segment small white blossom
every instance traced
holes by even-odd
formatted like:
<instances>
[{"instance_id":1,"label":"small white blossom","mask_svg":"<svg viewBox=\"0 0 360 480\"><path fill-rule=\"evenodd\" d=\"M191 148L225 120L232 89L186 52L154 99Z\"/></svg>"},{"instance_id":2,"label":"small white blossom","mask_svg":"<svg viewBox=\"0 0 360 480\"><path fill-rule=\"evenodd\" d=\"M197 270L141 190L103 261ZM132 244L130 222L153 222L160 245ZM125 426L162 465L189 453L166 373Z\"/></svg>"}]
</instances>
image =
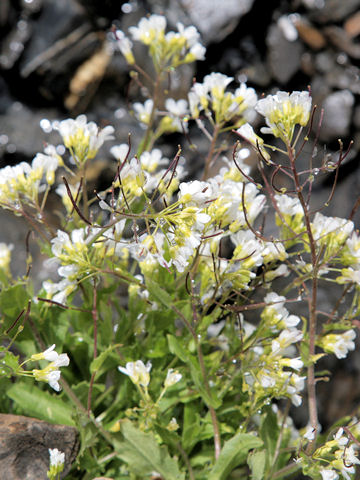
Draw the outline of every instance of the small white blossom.
<instances>
[{"instance_id":1,"label":"small white blossom","mask_svg":"<svg viewBox=\"0 0 360 480\"><path fill-rule=\"evenodd\" d=\"M77 161L82 162L88 159L94 158L97 152L104 142L114 138L113 136L114 128L111 126L107 126L101 130L94 122L87 123L87 117L84 115L80 115L75 119L67 119L60 122L53 122L53 126L54 130L58 130L63 139L65 146L72 151L75 156Z\"/></svg>"},{"instance_id":2,"label":"small white blossom","mask_svg":"<svg viewBox=\"0 0 360 480\"><path fill-rule=\"evenodd\" d=\"M209 201L214 198L213 190L211 184L207 182L203 182L196 180L192 181L180 183L179 188L179 201L190 206L196 206L200 208L204 208Z\"/></svg>"},{"instance_id":3,"label":"small white blossom","mask_svg":"<svg viewBox=\"0 0 360 480\"><path fill-rule=\"evenodd\" d=\"M54 449L49 449L50 461L50 465L53 466L57 466L61 464L64 464L65 460L65 454L57 449L56 448Z\"/></svg>"},{"instance_id":4,"label":"small white blossom","mask_svg":"<svg viewBox=\"0 0 360 480\"><path fill-rule=\"evenodd\" d=\"M152 366L151 362L148 361L146 365L140 360L135 361L137 362L130 362L126 363L126 368L119 366L118 369L119 371L130 377L130 378L134 384L144 386L142 387L147 387L149 383L150 379L149 373Z\"/></svg>"},{"instance_id":5,"label":"small white blossom","mask_svg":"<svg viewBox=\"0 0 360 480\"><path fill-rule=\"evenodd\" d=\"M116 39L116 43L121 53L122 53L129 64L134 64L135 60L133 55L132 50L133 45L130 39L127 37L125 35L121 30L116 30L115 35Z\"/></svg>"},{"instance_id":6,"label":"small white blossom","mask_svg":"<svg viewBox=\"0 0 360 480\"><path fill-rule=\"evenodd\" d=\"M296 91L291 93L279 91L276 95L270 95L265 98L258 101L255 108L257 112L264 116L268 127L262 129L262 133L272 133L275 137L280 137L284 140L291 141L293 135L294 129L297 124L304 126L308 123L311 107L311 98L308 91L304 91L300 92Z\"/></svg>"},{"instance_id":7,"label":"small white blossom","mask_svg":"<svg viewBox=\"0 0 360 480\"><path fill-rule=\"evenodd\" d=\"M271 158L269 154L264 147L264 141L262 138L255 134L253 127L248 123L246 123L240 127L236 132L243 138L246 140L257 149L260 153L263 158L267 161Z\"/></svg>"},{"instance_id":8,"label":"small white blossom","mask_svg":"<svg viewBox=\"0 0 360 480\"><path fill-rule=\"evenodd\" d=\"M284 194L280 195L276 194L275 198L278 208L283 215L289 215L293 216L299 214L303 215L303 210L299 200L297 197L292 197Z\"/></svg>"},{"instance_id":9,"label":"small white blossom","mask_svg":"<svg viewBox=\"0 0 360 480\"><path fill-rule=\"evenodd\" d=\"M148 45L157 38L161 35L163 35L166 27L166 18L163 16L154 14L147 17L149 18L144 17L140 20L137 27L130 27L129 31L132 36L134 40L140 41L146 45Z\"/></svg>"},{"instance_id":10,"label":"small white blossom","mask_svg":"<svg viewBox=\"0 0 360 480\"><path fill-rule=\"evenodd\" d=\"M322 480L337 480L339 477L335 470L329 469L323 469L319 471L322 477Z\"/></svg>"},{"instance_id":11,"label":"small white blossom","mask_svg":"<svg viewBox=\"0 0 360 480\"><path fill-rule=\"evenodd\" d=\"M149 124L151 115L153 108L153 99L149 99L144 102L144 104L137 102L133 104L133 105L135 116L142 124L146 126Z\"/></svg>"},{"instance_id":12,"label":"small white blossom","mask_svg":"<svg viewBox=\"0 0 360 480\"><path fill-rule=\"evenodd\" d=\"M303 437L310 441L314 440L316 431L313 427L309 425L306 429L305 434L304 432Z\"/></svg>"},{"instance_id":13,"label":"small white blossom","mask_svg":"<svg viewBox=\"0 0 360 480\"><path fill-rule=\"evenodd\" d=\"M164 387L167 388L168 388L179 382L181 380L182 376L178 371L173 369L169 369L167 373L166 379L165 379L164 383Z\"/></svg>"},{"instance_id":14,"label":"small white blossom","mask_svg":"<svg viewBox=\"0 0 360 480\"><path fill-rule=\"evenodd\" d=\"M54 343L52 346L47 349L43 352L37 354L33 354L31 357L32 360L39 360L44 359L51 362L55 360L59 357L59 354L54 350L56 346Z\"/></svg>"}]
</instances>

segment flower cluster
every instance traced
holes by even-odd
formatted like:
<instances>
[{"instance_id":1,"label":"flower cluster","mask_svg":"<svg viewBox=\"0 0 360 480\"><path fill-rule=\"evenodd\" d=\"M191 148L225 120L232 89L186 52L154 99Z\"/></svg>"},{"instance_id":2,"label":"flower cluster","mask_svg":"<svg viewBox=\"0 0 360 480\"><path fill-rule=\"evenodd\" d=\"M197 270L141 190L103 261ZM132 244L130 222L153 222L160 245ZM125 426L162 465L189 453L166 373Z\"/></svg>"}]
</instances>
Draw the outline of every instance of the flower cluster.
<instances>
[{"instance_id":1,"label":"flower cluster","mask_svg":"<svg viewBox=\"0 0 360 480\"><path fill-rule=\"evenodd\" d=\"M55 130L59 131L64 143L65 147L68 148L75 162L79 165L83 164L87 160L94 158L105 141L115 138L113 136L114 128L111 126L107 126L101 130L94 122L87 122L87 117L84 115L80 115L75 119L69 119L58 122L53 122L52 127Z\"/></svg>"},{"instance_id":2,"label":"flower cluster","mask_svg":"<svg viewBox=\"0 0 360 480\"><path fill-rule=\"evenodd\" d=\"M114 32L119 49L133 68L148 100L133 105L133 113L144 130L142 139L117 144L110 149L114 177L110 185L89 199L87 161L94 159L103 143L113 138L114 129L110 125L102 129L82 115L53 124L69 152L65 165L54 146L48 146L31 163L0 169L0 205L23 214L40 234L42 251L48 255L47 266L55 265L60 281L43 281L43 293L33 299L33 289L24 286L29 278L14 281L9 270L11 246L0 243L0 304L5 342L0 348L1 374L12 401L20 396L10 377L23 375L49 384L57 393L60 389L61 367L69 366L69 355L56 353L55 344L20 363L13 346L23 353L36 351L38 338L59 339L65 350L72 352L74 368L68 378L78 383L72 395L57 398L58 404L86 399L91 436L82 430L82 461L89 477L104 474L145 478L151 474L165 478L192 478L224 478L231 474L230 464L254 478L275 478L300 468L314 480L337 480L340 475L349 480L359 462L354 445L360 436L356 418L333 435L321 436L316 409L316 383L322 379L315 370L317 360L328 353L342 359L354 350L360 293L360 238L352 221L311 212L310 199L314 169L298 171L297 160L308 139L298 141L310 117L311 99L308 92L278 92L258 100L255 91L242 83L231 89L234 78L215 72L192 85L185 100L164 89L166 78L178 66L205 56L196 28L177 24L177 31L166 32L166 18L151 14L129 29L130 39L120 30ZM179 147L171 162L155 144L162 134L172 132L192 133L192 125L199 127L209 144L205 159L203 178L186 181L184 158L187 146ZM281 407L283 398L295 407L301 406L306 380L308 389L309 423L299 432ZM63 201L64 220L54 229L42 213L52 188ZM263 186L251 177L250 150L238 141L232 149L224 137L234 131L257 151ZM155 81L136 63L133 40L147 46L155 67ZM317 302L322 280L329 280L340 294L329 314ZM286 145L267 145L249 124L256 111L266 119L263 133L272 135ZM49 479L60 477L66 457L58 449L50 449ZM55 186L55 171L62 165L73 179ZM90 457L101 443L101 466ZM24 370L28 361L40 361L43 368ZM286 176L287 186L281 189L279 173ZM341 303L346 294L352 295L351 305ZM123 365L116 368L125 376L113 374L120 357ZM142 454L149 444L150 459ZM48 332L36 335L45 324ZM297 308L302 300L308 311ZM18 341L27 319L23 340ZM34 341L28 325L34 326ZM108 431L121 433L115 439Z\"/></svg>"},{"instance_id":3,"label":"flower cluster","mask_svg":"<svg viewBox=\"0 0 360 480\"><path fill-rule=\"evenodd\" d=\"M65 459L65 454L57 449L57 448L53 449L49 449L50 461L50 467L48 472L47 473L48 478L51 480L55 480L59 478L59 474L63 471L64 467Z\"/></svg>"},{"instance_id":4,"label":"flower cluster","mask_svg":"<svg viewBox=\"0 0 360 480\"><path fill-rule=\"evenodd\" d=\"M267 126L262 128L262 133L269 133L280 138L286 143L291 143L293 137L295 126L299 125L303 127L308 124L311 108L311 98L309 92L304 91L300 92L296 91L291 93L280 91L274 95L270 95L265 98L258 101L256 107L257 112L264 116Z\"/></svg>"},{"instance_id":5,"label":"flower cluster","mask_svg":"<svg viewBox=\"0 0 360 480\"><path fill-rule=\"evenodd\" d=\"M205 49L199 41L199 34L194 26L185 27L181 22L177 23L177 32L172 31L166 32L166 17L154 14L146 18L142 18L136 27L130 27L129 32L133 40L140 42L149 47L149 53L154 63L155 68L159 71L168 68L175 68L182 64L190 63L196 60L204 60L205 53ZM129 64L135 64L135 59L132 50L132 41L120 30L115 30L115 36L117 43L119 49L126 59Z\"/></svg>"},{"instance_id":6,"label":"flower cluster","mask_svg":"<svg viewBox=\"0 0 360 480\"><path fill-rule=\"evenodd\" d=\"M33 377L38 381L43 381L48 383L57 392L61 390L59 382L61 373L59 368L64 366L68 366L70 361L68 355L63 353L59 355L55 350L55 344L54 344L43 352L36 354L31 355L31 360L37 361L42 360L46 360L50 362L46 367L40 370L36 369L32 370Z\"/></svg>"},{"instance_id":7,"label":"flower cluster","mask_svg":"<svg viewBox=\"0 0 360 480\"><path fill-rule=\"evenodd\" d=\"M13 167L9 166L0 169L0 205L4 208L16 211L21 208L22 203L26 203L33 207L37 207L39 194L54 183L56 170L62 163L62 159L56 152L55 146L47 145L44 150L45 153L38 153L30 164L23 162Z\"/></svg>"},{"instance_id":8,"label":"flower cluster","mask_svg":"<svg viewBox=\"0 0 360 480\"><path fill-rule=\"evenodd\" d=\"M230 122L233 124L233 128L237 128L247 120L251 120L254 116L254 112L253 108L257 101L257 96L253 88L248 88L245 83L241 83L239 87L233 93L225 89L234 79L225 75L218 73L213 73L204 77L203 83L194 83L188 95L190 111L193 118L198 118L201 112L204 111L205 115L210 118L214 115L214 119L215 124L222 126Z\"/></svg>"},{"instance_id":9,"label":"flower cluster","mask_svg":"<svg viewBox=\"0 0 360 480\"><path fill-rule=\"evenodd\" d=\"M0 244L0 271L2 271L7 275L8 275L10 271L11 251L13 250L13 246L12 244L8 245L2 242Z\"/></svg>"},{"instance_id":10,"label":"flower cluster","mask_svg":"<svg viewBox=\"0 0 360 480\"><path fill-rule=\"evenodd\" d=\"M349 438L344 433L344 428L339 428L332 440L328 440L324 445L315 450L311 458L304 456L297 461L302 465L303 473L312 477L318 474L321 475L322 480L337 480L340 475L347 480L350 480L351 476L355 473L355 465L359 465L360 462L354 449L354 444L351 444Z\"/></svg>"},{"instance_id":11,"label":"flower cluster","mask_svg":"<svg viewBox=\"0 0 360 480\"><path fill-rule=\"evenodd\" d=\"M107 240L112 241L111 234L107 237L98 242L92 241L97 235L101 236L101 230L97 228L81 228L72 230L70 237L65 231L57 230L57 236L51 240L53 257L51 261L59 263L58 273L63 279L57 283L50 281L43 282L43 287L47 293L49 299L51 297L54 302L65 303L66 298L76 289L78 283L82 277L87 276L103 264L103 261L107 254Z\"/></svg>"}]
</instances>

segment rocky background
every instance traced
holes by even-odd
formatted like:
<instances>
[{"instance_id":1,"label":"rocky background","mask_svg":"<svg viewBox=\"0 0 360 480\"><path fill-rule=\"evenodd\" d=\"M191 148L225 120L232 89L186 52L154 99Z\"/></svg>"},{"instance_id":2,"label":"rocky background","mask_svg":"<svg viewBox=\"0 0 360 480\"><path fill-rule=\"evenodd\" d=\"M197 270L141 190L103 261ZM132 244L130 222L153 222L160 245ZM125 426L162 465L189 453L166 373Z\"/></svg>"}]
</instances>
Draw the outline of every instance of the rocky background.
<instances>
[{"instance_id":1,"label":"rocky background","mask_svg":"<svg viewBox=\"0 0 360 480\"><path fill-rule=\"evenodd\" d=\"M141 132L128 110L129 101L141 99L141 94L129 80L128 67L121 55L111 50L111 25L124 29L135 24L145 13L161 13L166 15L170 28L180 21L187 25L194 24L200 31L207 50L206 60L193 67L184 68L180 76L173 78L172 88L177 99L185 96L195 73L199 82L207 73L218 71L246 82L261 94L279 90L302 90L310 86L315 103L325 110L318 147L313 160L320 163L324 155L332 156L336 162L339 148L338 138L342 138L346 147L351 139L355 143L340 170L340 179L337 194L331 206L324 213L345 217L349 215L360 191L360 171L358 167L360 144L360 0L139 0L124 2L117 0L0 0L0 167L31 160L46 142L59 143L59 137L51 131L50 121L84 113L101 125L112 124L116 130L116 143L123 143L131 130L135 144ZM335 374L331 383L319 385L323 398L321 421L325 426L355 408L360 396L360 355L355 353L349 359L334 366ZM27 228L22 222L1 212L2 227L0 241L24 244ZM190 131L191 140L200 147L197 153L189 153L189 175L194 176L200 171L203 160L201 146L205 140ZM93 175L97 188L112 178L105 152L95 165ZM314 190L314 202L320 206L329 193L333 178L330 174L321 179ZM167 137L161 147L169 157L175 155L179 139L175 135ZM16 261L20 272L25 268L25 254L16 254ZM360 216L354 216L358 227ZM321 293L326 301L327 291Z\"/></svg>"}]
</instances>

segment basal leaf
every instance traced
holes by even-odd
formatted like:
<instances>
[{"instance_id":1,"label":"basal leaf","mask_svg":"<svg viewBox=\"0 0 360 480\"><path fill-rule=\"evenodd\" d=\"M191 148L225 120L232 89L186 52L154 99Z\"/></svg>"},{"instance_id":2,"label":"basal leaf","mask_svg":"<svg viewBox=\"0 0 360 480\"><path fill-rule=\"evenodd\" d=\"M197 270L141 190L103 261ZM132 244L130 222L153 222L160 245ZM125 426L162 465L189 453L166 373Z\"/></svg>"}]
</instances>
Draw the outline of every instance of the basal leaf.
<instances>
[{"instance_id":1,"label":"basal leaf","mask_svg":"<svg viewBox=\"0 0 360 480\"><path fill-rule=\"evenodd\" d=\"M184 480L185 476L180 471L176 460L171 457L164 446L160 447L155 437L150 433L143 432L134 427L128 420L121 423L121 433L123 434L125 441L117 443L117 448L119 457L124 460L135 474L141 476L148 475L154 471L158 472L165 480Z\"/></svg>"},{"instance_id":2,"label":"basal leaf","mask_svg":"<svg viewBox=\"0 0 360 480\"><path fill-rule=\"evenodd\" d=\"M234 468L245 462L249 450L260 447L264 444L260 439L250 434L243 434L239 433L224 444L219 457L209 475L207 480L226 480Z\"/></svg>"},{"instance_id":3,"label":"basal leaf","mask_svg":"<svg viewBox=\"0 0 360 480\"><path fill-rule=\"evenodd\" d=\"M74 422L72 419L72 408L60 398L48 392L43 391L36 387L36 385L28 385L24 383L17 383L8 389L7 394L20 408L23 413L30 416L53 423L74 426Z\"/></svg>"}]
</instances>

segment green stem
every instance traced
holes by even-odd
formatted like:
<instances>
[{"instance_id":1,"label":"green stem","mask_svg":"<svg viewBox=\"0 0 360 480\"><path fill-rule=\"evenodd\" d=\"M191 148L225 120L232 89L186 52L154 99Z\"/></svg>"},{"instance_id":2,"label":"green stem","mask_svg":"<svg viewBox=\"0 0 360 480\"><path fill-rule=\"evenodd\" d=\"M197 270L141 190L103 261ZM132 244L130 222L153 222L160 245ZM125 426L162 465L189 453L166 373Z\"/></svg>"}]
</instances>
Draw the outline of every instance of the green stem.
<instances>
[{"instance_id":1,"label":"green stem","mask_svg":"<svg viewBox=\"0 0 360 480\"><path fill-rule=\"evenodd\" d=\"M149 120L149 121L145 135L139 147L137 153L139 157L143 152L148 150L151 138L153 134L153 128L159 97L159 91L161 83L161 73L158 73L154 87L153 95L152 99L153 101L153 105Z\"/></svg>"},{"instance_id":2,"label":"green stem","mask_svg":"<svg viewBox=\"0 0 360 480\"><path fill-rule=\"evenodd\" d=\"M288 144L287 149L293 175L296 192L304 213L304 217L307 237L308 237L311 255L311 261L313 269L312 276L311 299L309 299L309 324L308 328L309 342L309 360L307 380L308 390L308 404L310 423L315 432L315 438L308 444L307 453L311 453L315 447L318 424L315 371L313 360L315 353L315 345L317 321L317 312L316 308L317 304L318 276L318 260L316 252L316 244L312 232L309 210L303 195L295 163L294 151L292 147Z\"/></svg>"}]
</instances>

